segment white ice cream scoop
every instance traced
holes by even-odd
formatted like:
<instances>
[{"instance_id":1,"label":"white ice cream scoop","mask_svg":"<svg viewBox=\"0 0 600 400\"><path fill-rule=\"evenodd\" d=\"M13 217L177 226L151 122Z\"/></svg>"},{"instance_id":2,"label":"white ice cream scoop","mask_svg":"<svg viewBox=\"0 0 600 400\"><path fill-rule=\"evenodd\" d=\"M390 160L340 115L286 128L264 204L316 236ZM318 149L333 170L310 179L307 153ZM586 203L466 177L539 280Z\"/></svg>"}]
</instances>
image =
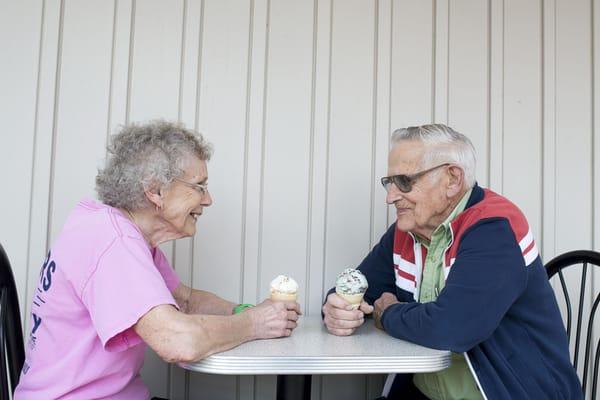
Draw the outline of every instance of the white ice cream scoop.
<instances>
[{"instance_id":1,"label":"white ice cream scoop","mask_svg":"<svg viewBox=\"0 0 600 400\"><path fill-rule=\"evenodd\" d=\"M284 275L280 275L271 281L270 287L270 291L271 299L275 301L296 301L297 298L298 284L294 279L288 276Z\"/></svg>"}]
</instances>

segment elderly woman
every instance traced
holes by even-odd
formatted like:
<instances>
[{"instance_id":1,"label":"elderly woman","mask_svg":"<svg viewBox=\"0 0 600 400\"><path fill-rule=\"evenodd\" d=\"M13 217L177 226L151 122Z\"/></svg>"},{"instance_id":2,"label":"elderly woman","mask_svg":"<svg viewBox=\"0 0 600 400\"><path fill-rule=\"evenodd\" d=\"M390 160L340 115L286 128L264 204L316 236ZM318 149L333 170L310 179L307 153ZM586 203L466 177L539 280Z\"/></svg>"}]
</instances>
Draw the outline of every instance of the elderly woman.
<instances>
[{"instance_id":1,"label":"elderly woman","mask_svg":"<svg viewBox=\"0 0 600 400\"><path fill-rule=\"evenodd\" d=\"M193 289L181 283L158 245L176 239L195 235L197 218L213 203L207 188L207 162L211 155L210 147L201 136L178 125L159 121L144 125L129 125L113 138L106 167L97 175L96 184L101 203L89 200L82 201L69 216L63 230L50 250L42 268L32 304L32 327L26 348L26 359L14 399L149 399L149 393L139 375L147 344L167 362L191 362L254 339L289 336L295 327L300 310L298 303L265 301L255 307L244 308L208 292Z\"/></svg>"}]
</instances>

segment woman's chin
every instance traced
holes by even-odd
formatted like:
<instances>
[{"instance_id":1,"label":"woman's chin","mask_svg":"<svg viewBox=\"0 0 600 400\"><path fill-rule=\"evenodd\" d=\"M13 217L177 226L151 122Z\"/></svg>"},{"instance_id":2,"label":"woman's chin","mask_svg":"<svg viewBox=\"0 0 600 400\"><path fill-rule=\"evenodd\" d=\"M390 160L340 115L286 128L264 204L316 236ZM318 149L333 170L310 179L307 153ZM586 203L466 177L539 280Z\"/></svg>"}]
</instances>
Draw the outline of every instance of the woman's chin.
<instances>
[{"instance_id":1,"label":"woman's chin","mask_svg":"<svg viewBox=\"0 0 600 400\"><path fill-rule=\"evenodd\" d=\"M183 236L181 237L189 237L193 236L196 232L196 222L194 219L193 223L192 223L187 222L182 233Z\"/></svg>"}]
</instances>

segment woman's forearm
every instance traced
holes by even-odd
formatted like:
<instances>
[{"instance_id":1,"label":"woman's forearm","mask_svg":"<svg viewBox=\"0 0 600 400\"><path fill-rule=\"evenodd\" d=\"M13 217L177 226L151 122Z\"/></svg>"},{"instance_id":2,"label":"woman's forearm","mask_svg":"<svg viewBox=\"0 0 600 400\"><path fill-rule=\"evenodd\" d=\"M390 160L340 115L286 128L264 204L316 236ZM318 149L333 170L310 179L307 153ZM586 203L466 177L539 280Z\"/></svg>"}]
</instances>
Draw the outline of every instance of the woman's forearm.
<instances>
[{"instance_id":1,"label":"woman's forearm","mask_svg":"<svg viewBox=\"0 0 600 400\"><path fill-rule=\"evenodd\" d=\"M238 304L226 300L210 292L200 290L192 289L189 305L189 314L227 315L231 315L233 308Z\"/></svg>"},{"instance_id":2,"label":"woman's forearm","mask_svg":"<svg viewBox=\"0 0 600 400\"><path fill-rule=\"evenodd\" d=\"M214 294L206 291L194 289L182 284L181 283L173 293L181 311L187 314L225 315L231 315L236 303L225 300Z\"/></svg>"},{"instance_id":3,"label":"woman's forearm","mask_svg":"<svg viewBox=\"0 0 600 400\"><path fill-rule=\"evenodd\" d=\"M212 354L232 348L242 343L256 338L256 332L253 320L249 314L243 313L231 316L205 315L188 315L178 311L171 306L162 305L154 308L141 318L135 326L136 332L160 357L169 362L192 362L206 357Z\"/></svg>"}]
</instances>

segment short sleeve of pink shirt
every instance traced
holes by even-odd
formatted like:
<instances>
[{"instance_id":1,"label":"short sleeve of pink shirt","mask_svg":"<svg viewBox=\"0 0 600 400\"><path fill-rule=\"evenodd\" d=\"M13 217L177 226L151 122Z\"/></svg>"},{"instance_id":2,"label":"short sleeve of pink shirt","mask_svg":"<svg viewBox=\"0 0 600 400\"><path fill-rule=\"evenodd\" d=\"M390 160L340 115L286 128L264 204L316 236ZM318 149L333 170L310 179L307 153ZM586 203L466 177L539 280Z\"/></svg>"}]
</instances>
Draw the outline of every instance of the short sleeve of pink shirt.
<instances>
[{"instance_id":1,"label":"short sleeve of pink shirt","mask_svg":"<svg viewBox=\"0 0 600 400\"><path fill-rule=\"evenodd\" d=\"M180 283L180 280L178 276L175 272L170 264L167 260L164 253L158 248L153 249L154 257L154 263L156 267L160 273L168 288L171 293L177 288Z\"/></svg>"},{"instance_id":2,"label":"short sleeve of pink shirt","mask_svg":"<svg viewBox=\"0 0 600 400\"><path fill-rule=\"evenodd\" d=\"M150 249L145 242L135 238L123 236L115 239L100 257L97 266L83 286L81 297L89 312L92 322L106 351L120 351L139 344L142 340L135 332L133 327L141 317L157 305L166 304L177 305L171 293L179 283L179 279L166 259L160 249Z\"/></svg>"}]
</instances>

